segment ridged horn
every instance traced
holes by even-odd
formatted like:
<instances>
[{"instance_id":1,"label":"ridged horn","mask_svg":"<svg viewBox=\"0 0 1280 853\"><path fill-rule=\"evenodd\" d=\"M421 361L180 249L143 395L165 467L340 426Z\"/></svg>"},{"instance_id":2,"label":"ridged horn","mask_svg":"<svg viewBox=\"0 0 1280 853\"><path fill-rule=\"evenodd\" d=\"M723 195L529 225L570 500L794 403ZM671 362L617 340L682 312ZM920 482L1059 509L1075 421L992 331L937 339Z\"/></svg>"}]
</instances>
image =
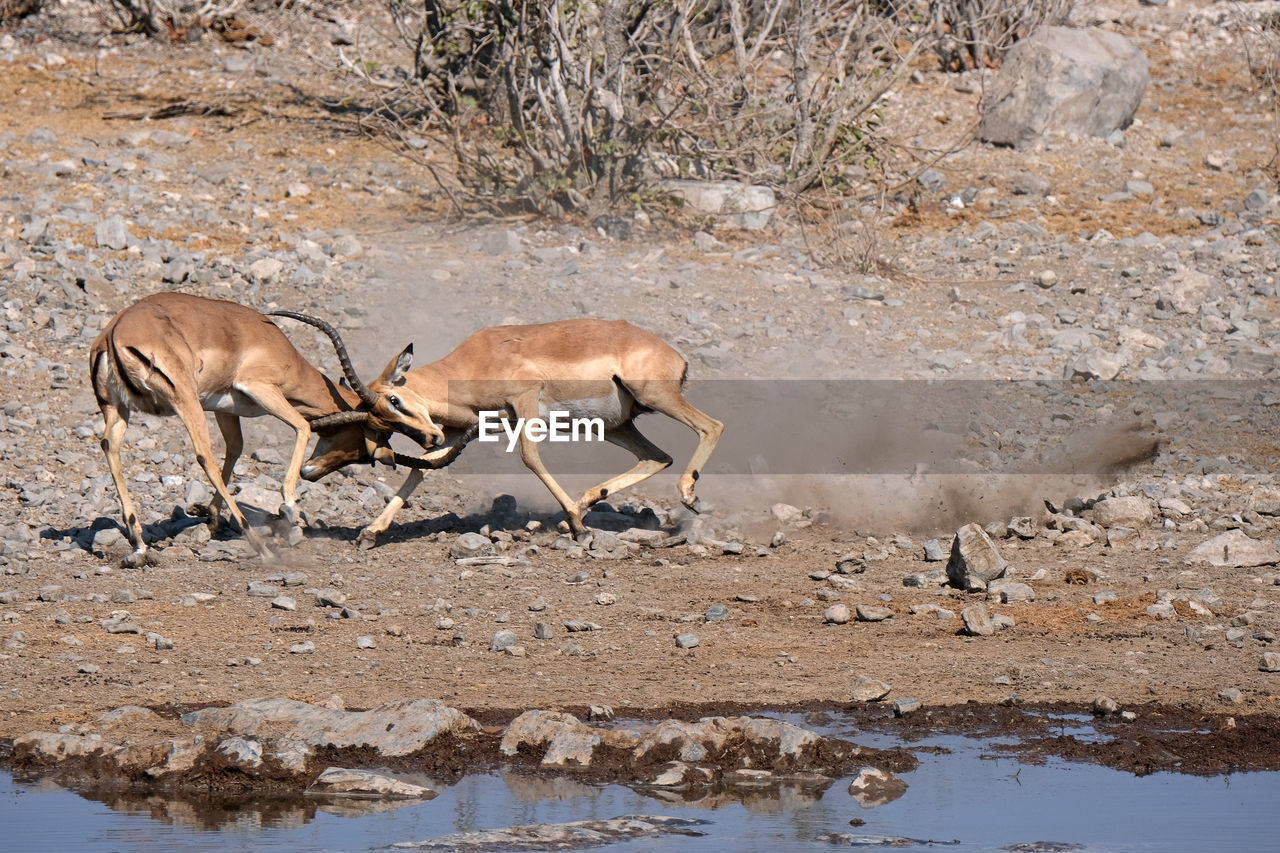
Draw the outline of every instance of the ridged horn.
<instances>
[{"instance_id":1,"label":"ridged horn","mask_svg":"<svg viewBox=\"0 0 1280 853\"><path fill-rule=\"evenodd\" d=\"M309 426L313 431L353 423L363 423L369 419L371 413L361 410L350 410L322 416L309 421Z\"/></svg>"},{"instance_id":2,"label":"ridged horn","mask_svg":"<svg viewBox=\"0 0 1280 853\"><path fill-rule=\"evenodd\" d=\"M479 425L471 425L466 432L452 443L436 450L429 451L420 457L411 456L397 452L394 453L395 464L415 469L432 470L445 467L450 464L460 455L462 451L478 434Z\"/></svg>"},{"instance_id":3,"label":"ridged horn","mask_svg":"<svg viewBox=\"0 0 1280 853\"><path fill-rule=\"evenodd\" d=\"M323 331L333 343L343 371L352 389L366 406L372 407L377 403L377 398L360 379L354 369L345 345L335 327L321 319L291 311L281 310L269 312L271 316L288 317L309 324Z\"/></svg>"}]
</instances>

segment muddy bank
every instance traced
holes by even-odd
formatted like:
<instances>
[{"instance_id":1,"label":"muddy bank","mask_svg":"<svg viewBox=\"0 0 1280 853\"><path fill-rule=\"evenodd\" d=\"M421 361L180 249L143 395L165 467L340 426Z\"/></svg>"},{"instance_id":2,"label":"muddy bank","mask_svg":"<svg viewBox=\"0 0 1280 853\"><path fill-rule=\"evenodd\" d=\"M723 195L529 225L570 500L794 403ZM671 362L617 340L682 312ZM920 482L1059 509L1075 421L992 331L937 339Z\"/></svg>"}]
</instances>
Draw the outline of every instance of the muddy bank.
<instances>
[{"instance_id":1,"label":"muddy bank","mask_svg":"<svg viewBox=\"0 0 1280 853\"><path fill-rule=\"evenodd\" d=\"M24 779L47 777L95 798L164 796L178 799L313 796L370 801L430 797L470 773L501 772L519 777L572 780L574 784L622 784L687 804L771 798L784 789L817 797L837 778L862 770L891 779L918 766L912 745L942 734L1001 739L989 751L1034 765L1053 758L1093 764L1143 776L1158 771L1207 776L1280 769L1280 721L1269 715L1228 716L1154 703L1115 713L1066 704L1025 706L977 704L926 707L898 717L881 705L751 709L721 703L648 711L643 718L585 720L567 712L532 710L514 716L489 710L485 723L434 700L402 700L360 712L284 699L261 699L174 714L173 709L121 708L59 732L34 732L0 742L0 765ZM904 746L876 750L856 743L858 736L889 735ZM324 783L337 767L357 771L345 790Z\"/></svg>"}]
</instances>

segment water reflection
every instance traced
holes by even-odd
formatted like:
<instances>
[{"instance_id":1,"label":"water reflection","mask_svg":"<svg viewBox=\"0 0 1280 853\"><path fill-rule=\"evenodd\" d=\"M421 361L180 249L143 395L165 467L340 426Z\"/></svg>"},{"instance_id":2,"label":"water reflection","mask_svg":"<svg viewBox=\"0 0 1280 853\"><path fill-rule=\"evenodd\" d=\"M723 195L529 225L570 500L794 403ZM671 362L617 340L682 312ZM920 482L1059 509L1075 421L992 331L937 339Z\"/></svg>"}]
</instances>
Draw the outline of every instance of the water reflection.
<instances>
[{"instance_id":1,"label":"water reflection","mask_svg":"<svg viewBox=\"0 0 1280 853\"><path fill-rule=\"evenodd\" d=\"M955 850L990 851L1041 840L1099 851L1198 851L1229 848L1235 853L1274 850L1274 804L1280 796L1280 773L1248 773L1214 779L1158 773L1143 777L1091 765L1052 760L1033 766L991 751L1009 738L982 739L937 735L913 744L920 768L900 775L909 787L899 799L866 809L848 793L850 778L790 780L759 786L721 786L682 792L586 783L571 776L548 777L509 772L470 775L446 782L420 775L388 774L441 792L426 802L231 794L215 797L94 789L72 793L48 781L0 775L0 821L4 850L151 851L363 851L449 835L508 827L608 819L631 813L706 820L705 839L669 838L616 842L611 851L733 850L748 853L829 849L882 838L960 840ZM836 729L850 725L835 714L827 722ZM866 822L851 831L850 820ZM852 734L865 744L865 732Z\"/></svg>"}]
</instances>

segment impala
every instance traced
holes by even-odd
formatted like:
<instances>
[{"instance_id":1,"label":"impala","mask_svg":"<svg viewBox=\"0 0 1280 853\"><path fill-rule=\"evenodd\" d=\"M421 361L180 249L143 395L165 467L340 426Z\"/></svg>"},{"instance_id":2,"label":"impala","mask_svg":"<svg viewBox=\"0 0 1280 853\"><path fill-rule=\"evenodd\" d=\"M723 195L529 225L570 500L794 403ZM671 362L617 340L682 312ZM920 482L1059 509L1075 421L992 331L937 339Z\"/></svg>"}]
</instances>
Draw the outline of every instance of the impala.
<instances>
[{"instance_id":1,"label":"impala","mask_svg":"<svg viewBox=\"0 0 1280 853\"><path fill-rule=\"evenodd\" d=\"M370 390L355 382L351 390L337 385L306 361L273 322L261 313L235 303L179 293L161 293L144 298L116 315L92 344L89 361L92 386L104 419L103 448L118 497L132 551L124 560L126 566L141 566L150 559L141 524L122 473L121 450L131 412L178 416L186 427L200 465L217 493L210 503L210 522L215 528L224 504L259 556L270 557L270 550L251 529L226 489L244 445L239 418L272 415L294 428L296 439L283 486L284 517L297 524L296 490L311 431L341 430L344 424L368 421L367 409L380 401ZM226 445L221 471L216 467L204 411L213 412ZM439 429L424 416L400 427L407 431L439 435ZM394 455L386 441L363 448L366 456L394 462ZM424 468L453 461L447 454L428 455L413 461ZM348 363L343 371L355 375Z\"/></svg>"},{"instance_id":2,"label":"impala","mask_svg":"<svg viewBox=\"0 0 1280 853\"><path fill-rule=\"evenodd\" d=\"M564 510L570 529L579 540L587 535L581 516L591 505L672 465L672 457L648 440L633 424L638 414L661 412L696 431L700 442L677 484L682 503L697 512L694 485L723 431L723 424L692 406L682 395L688 364L678 352L655 335L624 321L577 319L534 325L497 326L476 331L452 352L437 361L411 369L412 346L392 360L368 388L376 400L363 424L355 418L320 439L301 476L312 481L350 463L370 461L368 447L386 445L385 431L397 417L421 415L445 429L444 451L455 454L474 437L482 414L500 412L512 419L545 419L552 411L603 422L603 439L630 451L638 460L634 467L591 488L575 501L553 478L541 460L537 441L524 429L517 442L523 463L541 480ZM396 459L413 469L380 516L359 533L361 547L371 546L423 479L422 469L440 465L399 455ZM312 324L330 336L345 365L350 363L337 330L322 320L290 312L272 312Z\"/></svg>"}]
</instances>

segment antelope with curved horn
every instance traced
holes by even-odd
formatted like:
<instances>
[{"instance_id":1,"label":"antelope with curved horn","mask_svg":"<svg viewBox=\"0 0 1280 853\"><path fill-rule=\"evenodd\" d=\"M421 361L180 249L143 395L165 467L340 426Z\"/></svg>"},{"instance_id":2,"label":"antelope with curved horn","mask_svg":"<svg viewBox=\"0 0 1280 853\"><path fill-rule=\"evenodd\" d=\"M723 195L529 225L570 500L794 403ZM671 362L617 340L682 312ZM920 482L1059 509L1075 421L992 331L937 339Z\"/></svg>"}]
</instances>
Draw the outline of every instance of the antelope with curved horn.
<instances>
[{"instance_id":1,"label":"antelope with curved horn","mask_svg":"<svg viewBox=\"0 0 1280 853\"><path fill-rule=\"evenodd\" d=\"M336 385L302 357L276 325L264 315L240 304L179 293L160 293L142 299L113 317L92 345L89 362L92 386L104 419L103 448L118 497L132 551L124 560L126 566L140 566L150 558L141 524L122 472L121 450L131 411L180 417L194 446L196 459L217 493L210 505L210 523L216 526L224 504L258 554L268 558L272 553L252 530L226 489L244 444L239 418L272 415L294 428L296 439L283 486L284 517L297 524L296 488L311 431L336 430L363 423L380 398L359 382L343 352L341 357L353 390ZM204 411L213 412L226 446L221 471L216 466ZM390 448L384 445L365 448L370 457L389 458Z\"/></svg>"},{"instance_id":2,"label":"antelope with curved horn","mask_svg":"<svg viewBox=\"0 0 1280 853\"><path fill-rule=\"evenodd\" d=\"M536 440L523 430L518 439L522 462L542 481L563 508L572 532L580 539L587 534L581 516L593 504L670 466L674 460L640 433L633 422L640 413L661 412L696 431L699 443L677 486L683 504L696 511L698 506L693 487L722 433L723 424L694 407L682 396L688 362L672 347L653 334L624 321L577 319L534 325L488 327L473 334L446 357L411 370L412 347L400 353L367 388L379 401L372 409L379 414L360 424L352 423L322 437L302 471L304 479L315 480L347 464L369 461L367 447L387 442L380 429L395 428L392 417L424 416L445 429L445 449L460 448L474 437L482 413L501 413L517 419L545 418L549 410L602 419L604 439L635 454L636 466L593 487L575 501L554 479L541 461ZM370 547L423 479L422 468L441 466L396 454L396 461L413 469L381 515L358 534L361 547ZM320 327L342 349L339 334L327 323L293 312L272 312Z\"/></svg>"}]
</instances>

